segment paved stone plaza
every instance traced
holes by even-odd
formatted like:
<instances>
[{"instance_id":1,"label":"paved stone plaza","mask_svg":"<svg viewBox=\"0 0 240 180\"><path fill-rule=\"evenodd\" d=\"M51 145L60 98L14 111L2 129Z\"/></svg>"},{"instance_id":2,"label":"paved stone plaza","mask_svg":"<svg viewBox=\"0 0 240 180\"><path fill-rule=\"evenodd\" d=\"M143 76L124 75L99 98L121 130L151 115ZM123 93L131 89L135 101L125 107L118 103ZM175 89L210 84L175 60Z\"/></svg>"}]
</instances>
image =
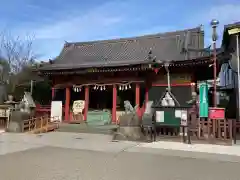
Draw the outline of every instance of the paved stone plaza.
<instances>
[{"instance_id":1,"label":"paved stone plaza","mask_svg":"<svg viewBox=\"0 0 240 180\"><path fill-rule=\"evenodd\" d=\"M1 134L0 145L0 180L75 180L79 179L88 180L100 179L113 180L134 180L161 179L166 180L170 179L177 180L211 180L215 179L220 180L239 180L240 174L239 168L240 166L240 160L239 156L234 156L215 154L170 150L145 147L147 145L131 142L110 142L111 137L103 135L75 134L66 133L50 133L42 136L14 134Z\"/></svg>"}]
</instances>

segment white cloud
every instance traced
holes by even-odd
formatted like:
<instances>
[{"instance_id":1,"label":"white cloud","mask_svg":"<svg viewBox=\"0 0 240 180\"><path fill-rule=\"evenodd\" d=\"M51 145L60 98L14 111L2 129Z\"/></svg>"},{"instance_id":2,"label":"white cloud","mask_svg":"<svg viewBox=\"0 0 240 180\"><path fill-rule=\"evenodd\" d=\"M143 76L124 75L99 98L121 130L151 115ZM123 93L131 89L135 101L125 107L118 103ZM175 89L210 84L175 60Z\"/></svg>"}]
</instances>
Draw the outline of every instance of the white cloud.
<instances>
[{"instance_id":1,"label":"white cloud","mask_svg":"<svg viewBox=\"0 0 240 180\"><path fill-rule=\"evenodd\" d=\"M144 4L135 9L136 1L132 0L126 1L116 0L114 1L108 2L97 7L87 10L70 10L58 12L54 17L48 16L42 21L30 24L24 24L24 27L16 29L19 32L26 32L34 33L37 41L39 49L45 52L47 57L49 55L53 56L57 55L62 47L64 40L69 41L86 41L95 39L110 38L117 38L120 36L132 36L170 31L174 31L179 29L190 28L203 24L205 28L206 45L211 44L211 32L210 21L214 18L218 19L220 23L218 30L219 36L222 36L223 25L239 21L240 13L240 3L230 4L230 1L225 1L225 4L218 3L218 5L205 8L201 7L196 11L190 12L192 11L186 12L188 14L188 19L182 19L177 28L174 23L172 24L165 21L162 21L157 18L154 19L155 15L159 17L164 17L171 11L167 8L159 10L157 14L144 14L146 7ZM28 8L36 9L40 7L31 5L30 4Z\"/></svg>"},{"instance_id":2,"label":"white cloud","mask_svg":"<svg viewBox=\"0 0 240 180\"><path fill-rule=\"evenodd\" d=\"M40 28L34 29L31 31L35 32L36 38L41 39L71 39L74 37L79 40L79 37L83 37L90 33L94 30L102 31L103 29L113 25L119 23L123 20L123 17L119 16L111 16L103 12L102 13L98 13L94 8L84 15L80 16L73 16L75 15L70 16L65 19L56 20L55 23L51 24L43 24Z\"/></svg>"},{"instance_id":3,"label":"white cloud","mask_svg":"<svg viewBox=\"0 0 240 180\"><path fill-rule=\"evenodd\" d=\"M228 0L228 4L221 4L208 8L204 9L197 14L192 16L193 17L189 19L188 23L191 27L194 23L195 26L201 24L203 24L205 29L205 42L206 46L210 44L211 44L212 40L211 39L212 30L210 24L210 23L212 19L216 19L219 21L219 25L217 29L219 37L218 44L219 47L221 45L221 41L224 28L224 24L225 25L233 23L240 21L240 2L234 4L230 4Z\"/></svg>"},{"instance_id":4,"label":"white cloud","mask_svg":"<svg viewBox=\"0 0 240 180\"><path fill-rule=\"evenodd\" d=\"M205 8L199 11L197 11L197 14L194 14L193 12L192 16L190 16L189 20L185 20L189 23L187 24L192 24L201 23L208 26L209 25L211 20L214 19L220 20L219 21L221 25L224 25L238 21L240 21L239 16L240 18L240 1L239 3L233 4L230 3L226 4L221 4L214 6L210 6L212 7Z\"/></svg>"},{"instance_id":5,"label":"white cloud","mask_svg":"<svg viewBox=\"0 0 240 180\"><path fill-rule=\"evenodd\" d=\"M97 38L108 37L114 36L114 31L119 24L123 24L126 22L124 12L118 9L119 10L113 9L117 7L121 9L127 6L123 2L109 2L101 5L95 8L90 9L85 12L80 13L73 10L70 14L66 14L62 11L58 17L49 17L46 21L38 22L34 22L26 24L20 27L16 27L13 33L19 34L24 36L27 32L31 32L31 34L34 34L35 40L35 50L41 54L44 53L42 58L50 57L52 58L57 55L60 51L62 47L65 40L70 42L73 41L82 41L93 40L93 38ZM30 5L28 8L41 8Z\"/></svg>"},{"instance_id":6,"label":"white cloud","mask_svg":"<svg viewBox=\"0 0 240 180\"><path fill-rule=\"evenodd\" d=\"M239 16L240 18L240 3L238 4L227 4L216 6L217 7L212 7L206 15L205 19L210 18L215 18L219 20L221 24L226 24L233 23L237 21L240 21Z\"/></svg>"},{"instance_id":7,"label":"white cloud","mask_svg":"<svg viewBox=\"0 0 240 180\"><path fill-rule=\"evenodd\" d=\"M94 29L94 30L98 29L101 30L101 29L114 24L118 23L123 19L120 17L110 17L102 15L95 16L91 14L86 14L86 15L79 17L68 19L63 20L51 25L44 25L39 29L33 30L34 33L35 31L36 38L41 39L62 39L67 38L66 40L69 38L83 36L90 32Z\"/></svg>"}]
</instances>

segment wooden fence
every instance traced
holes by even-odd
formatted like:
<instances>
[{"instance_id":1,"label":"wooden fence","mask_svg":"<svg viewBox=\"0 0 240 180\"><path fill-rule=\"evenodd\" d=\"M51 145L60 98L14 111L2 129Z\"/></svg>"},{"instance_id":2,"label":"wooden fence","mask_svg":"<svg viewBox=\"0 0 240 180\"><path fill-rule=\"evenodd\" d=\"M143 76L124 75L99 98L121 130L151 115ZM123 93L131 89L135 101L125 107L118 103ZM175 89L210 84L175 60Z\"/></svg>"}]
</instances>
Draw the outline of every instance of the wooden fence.
<instances>
[{"instance_id":1,"label":"wooden fence","mask_svg":"<svg viewBox=\"0 0 240 180\"><path fill-rule=\"evenodd\" d=\"M158 136L158 138L163 138L165 139L181 141L183 139L182 136L188 136L190 139L190 141L200 142L202 143L223 144L232 144L233 137L234 133L234 127L235 120L231 119L215 120L205 119L201 119L197 118L195 113L188 112L188 123L184 131L184 126L180 127L175 127L164 125L160 125L156 127L156 132ZM236 123L236 130L239 126L240 128L240 123Z\"/></svg>"},{"instance_id":2,"label":"wooden fence","mask_svg":"<svg viewBox=\"0 0 240 180\"><path fill-rule=\"evenodd\" d=\"M55 130L56 129L59 127L58 122L54 122L50 121L53 120L48 116L44 116L40 117L37 117L26 120L23 121L23 127L22 132L39 133L41 133Z\"/></svg>"},{"instance_id":3,"label":"wooden fence","mask_svg":"<svg viewBox=\"0 0 240 180\"><path fill-rule=\"evenodd\" d=\"M212 120L209 119L205 120L199 120L198 133L198 138L201 139L217 140L232 141L233 137L233 121L229 119L217 120Z\"/></svg>"}]
</instances>

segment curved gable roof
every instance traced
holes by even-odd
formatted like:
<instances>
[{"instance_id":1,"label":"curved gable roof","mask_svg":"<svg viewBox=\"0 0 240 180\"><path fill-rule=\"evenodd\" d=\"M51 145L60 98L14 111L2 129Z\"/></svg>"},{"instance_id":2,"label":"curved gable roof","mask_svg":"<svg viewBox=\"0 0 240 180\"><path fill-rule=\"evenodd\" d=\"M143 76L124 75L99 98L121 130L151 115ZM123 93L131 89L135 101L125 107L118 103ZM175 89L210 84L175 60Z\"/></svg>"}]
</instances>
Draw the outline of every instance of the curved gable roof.
<instances>
[{"instance_id":1,"label":"curved gable roof","mask_svg":"<svg viewBox=\"0 0 240 180\"><path fill-rule=\"evenodd\" d=\"M44 67L42 69L54 70L55 69L70 69L90 67L108 66L112 66L129 65L143 63L147 61L150 49L157 60L166 61L182 61L188 59L193 59L199 57L199 52L189 52L187 57L185 52L188 51L188 48L193 49L204 49L204 34L200 27L196 28L179 31L165 33L161 33L130 38L123 38L119 39L107 40L84 42L65 43L64 47L61 52L59 56L54 60L52 64Z\"/></svg>"}]
</instances>

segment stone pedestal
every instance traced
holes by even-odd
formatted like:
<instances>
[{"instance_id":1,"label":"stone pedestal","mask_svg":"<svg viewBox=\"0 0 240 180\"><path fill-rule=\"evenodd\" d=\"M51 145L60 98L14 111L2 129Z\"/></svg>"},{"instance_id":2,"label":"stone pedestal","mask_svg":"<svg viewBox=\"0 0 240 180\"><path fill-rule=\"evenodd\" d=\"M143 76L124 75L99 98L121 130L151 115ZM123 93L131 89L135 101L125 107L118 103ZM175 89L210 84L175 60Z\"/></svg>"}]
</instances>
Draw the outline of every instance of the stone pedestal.
<instances>
[{"instance_id":1,"label":"stone pedestal","mask_svg":"<svg viewBox=\"0 0 240 180\"><path fill-rule=\"evenodd\" d=\"M119 127L116 132L115 132L113 136L113 140L126 140L137 141L144 140L145 137L142 132L141 129L140 125L141 123L138 117L135 113L128 113L130 114L125 114L119 117Z\"/></svg>"}]
</instances>

